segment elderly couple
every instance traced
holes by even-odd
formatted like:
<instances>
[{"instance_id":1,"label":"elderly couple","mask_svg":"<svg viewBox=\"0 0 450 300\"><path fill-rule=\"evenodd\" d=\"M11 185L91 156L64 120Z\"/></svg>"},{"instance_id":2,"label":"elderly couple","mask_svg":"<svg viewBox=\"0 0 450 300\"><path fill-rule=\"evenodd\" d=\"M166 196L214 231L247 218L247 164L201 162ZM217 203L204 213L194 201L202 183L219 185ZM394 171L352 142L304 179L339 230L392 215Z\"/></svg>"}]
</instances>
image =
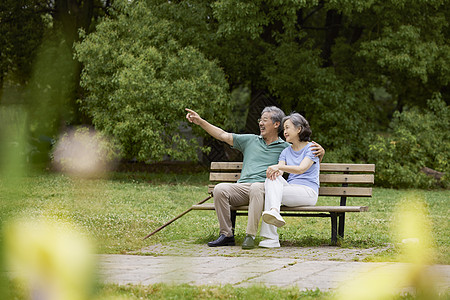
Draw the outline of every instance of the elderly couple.
<instances>
[{"instance_id":1,"label":"elderly couple","mask_svg":"<svg viewBox=\"0 0 450 300\"><path fill-rule=\"evenodd\" d=\"M203 119L195 111L186 108L188 121L200 126L213 137L228 144L243 153L243 166L240 178L237 183L221 183L215 186L213 193L214 197L214 204L220 227L220 234L217 240L209 242L208 246L214 247L221 246L235 246L230 213L230 206L237 206L248 205L248 221L245 238L242 245L242 249L251 249L255 247L255 238L261 216L263 220L261 225L260 236L264 239L259 243L259 247L272 248L280 247L277 227L282 227L285 223L280 214L280 205L295 206L315 205L318 197L319 181L319 165L326 151L318 144L310 141L311 130L308 121L301 115L295 112L286 117L282 109L273 106L264 108L259 121L260 135L229 133L209 123ZM277 136L283 128L286 142ZM290 173L287 181L281 176L284 172Z\"/></svg>"}]
</instances>

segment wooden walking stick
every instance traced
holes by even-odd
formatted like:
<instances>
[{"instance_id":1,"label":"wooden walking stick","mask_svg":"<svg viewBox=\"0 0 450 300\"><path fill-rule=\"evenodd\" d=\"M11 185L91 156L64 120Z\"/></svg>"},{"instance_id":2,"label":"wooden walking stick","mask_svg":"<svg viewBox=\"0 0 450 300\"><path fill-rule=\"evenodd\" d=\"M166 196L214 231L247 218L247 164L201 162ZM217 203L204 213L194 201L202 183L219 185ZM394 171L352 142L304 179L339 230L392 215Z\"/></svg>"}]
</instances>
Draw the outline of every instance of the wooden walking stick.
<instances>
[{"instance_id":1,"label":"wooden walking stick","mask_svg":"<svg viewBox=\"0 0 450 300\"><path fill-rule=\"evenodd\" d=\"M165 224L155 230L151 233L144 237L143 240L144 240L156 233L170 224L181 217L187 213L192 210L192 205L190 208L182 213ZM197 203L197 205L198 205L202 204L208 200L213 196L211 195L208 196L208 197Z\"/></svg>"}]
</instances>

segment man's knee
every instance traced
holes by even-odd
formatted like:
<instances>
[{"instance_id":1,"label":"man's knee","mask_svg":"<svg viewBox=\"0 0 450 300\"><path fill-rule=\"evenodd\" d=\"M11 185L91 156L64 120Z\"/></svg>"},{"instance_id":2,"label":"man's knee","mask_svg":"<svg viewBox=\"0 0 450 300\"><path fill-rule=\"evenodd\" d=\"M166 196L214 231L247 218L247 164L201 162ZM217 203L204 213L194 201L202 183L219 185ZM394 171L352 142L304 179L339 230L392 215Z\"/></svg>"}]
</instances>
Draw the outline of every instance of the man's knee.
<instances>
[{"instance_id":1,"label":"man's knee","mask_svg":"<svg viewBox=\"0 0 450 300\"><path fill-rule=\"evenodd\" d=\"M252 200L255 199L264 199L264 183L260 182L256 183L253 183L250 187L249 191L249 195Z\"/></svg>"},{"instance_id":2,"label":"man's knee","mask_svg":"<svg viewBox=\"0 0 450 300\"><path fill-rule=\"evenodd\" d=\"M257 182L252 184L251 183L250 189L250 193L264 193L264 183L262 182Z\"/></svg>"},{"instance_id":3,"label":"man's knee","mask_svg":"<svg viewBox=\"0 0 450 300\"><path fill-rule=\"evenodd\" d=\"M229 184L227 183L218 183L214 188L213 193L214 201L219 201L225 199L229 199L229 194L228 190Z\"/></svg>"}]
</instances>

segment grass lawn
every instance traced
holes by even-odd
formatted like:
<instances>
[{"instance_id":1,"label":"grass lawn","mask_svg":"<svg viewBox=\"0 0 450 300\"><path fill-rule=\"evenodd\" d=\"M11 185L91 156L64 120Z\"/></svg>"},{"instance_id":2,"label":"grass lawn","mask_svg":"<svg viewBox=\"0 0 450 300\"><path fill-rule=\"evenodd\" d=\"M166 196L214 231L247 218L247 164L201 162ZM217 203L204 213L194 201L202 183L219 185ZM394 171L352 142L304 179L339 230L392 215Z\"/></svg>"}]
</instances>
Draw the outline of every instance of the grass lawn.
<instances>
[{"instance_id":1,"label":"grass lawn","mask_svg":"<svg viewBox=\"0 0 450 300\"><path fill-rule=\"evenodd\" d=\"M0 197L1 209L4 217L22 216L28 219L42 216L74 222L86 230L97 243L99 253L123 253L127 251L138 250L153 243L168 243L175 240L192 240L196 243L204 243L218 236L218 224L214 211L192 211L143 242L144 236L207 196L208 173L197 173L186 175L143 173L115 173L109 180L74 180L61 174L41 174L27 177L16 190L22 194L10 201L3 185ZM392 243L392 229L395 207L401 202L407 202L411 194L419 195L426 202L432 224L432 230L435 246L435 263L450 264L449 247L449 221L448 206L450 202L450 190L399 190L375 188L373 198L350 198L348 205L368 204L371 210L367 213L348 213L346 219L345 239L341 243L341 247L376 247ZM287 225L279 229L282 245L313 246L330 244L330 222L328 218L286 218ZM236 229L237 243L242 242L245 234L246 217L238 217ZM396 247L391 251L372 259L378 261L396 260ZM318 205L337 204L338 199L320 197Z\"/></svg>"},{"instance_id":2,"label":"grass lawn","mask_svg":"<svg viewBox=\"0 0 450 300\"><path fill-rule=\"evenodd\" d=\"M186 284L178 285L156 284L146 286L132 285L122 286L111 284L100 286L91 298L95 300L131 300L154 299L241 299L245 300L264 299L272 299L276 300L283 299L295 299L310 300L315 299L328 300L335 299L333 292L324 292L317 289L315 290L301 291L297 288L288 288L268 287L255 285L247 288L239 287L235 287L231 285L217 286L191 286ZM11 299L29 299L24 289L13 283L13 288L10 295ZM395 300L421 299L409 294L401 294L388 299ZM446 295L441 295L436 300L445 299Z\"/></svg>"},{"instance_id":3,"label":"grass lawn","mask_svg":"<svg viewBox=\"0 0 450 300\"><path fill-rule=\"evenodd\" d=\"M199 173L187 175L144 173L116 173L106 180L75 180L60 174L49 173L29 176L11 189L0 182L0 207L1 217L6 220L17 217L32 219L44 216L52 219L70 221L78 225L96 242L99 253L122 253L139 249L152 244L183 240L188 240L194 243L204 243L217 237L218 225L215 214L211 211L192 211L147 240L141 241L143 237L172 218L207 196L208 173ZM449 264L449 223L448 206L450 198L450 191L440 190L429 191L423 190L399 190L375 188L373 199L354 198L349 200L348 205L368 204L370 208L369 213L359 213L347 214L345 238L339 246L349 248L381 247L392 242L392 227L395 222L395 207L400 203L407 203L413 194L426 202L431 222L435 249L434 262L441 264ZM184 285L173 286L164 284L148 286L119 286L111 284L99 287L99 295L94 299L221 299L228 298L251 299L257 298L272 299L328 299L333 295L327 292L263 287L239 288L228 286L199 287ZM287 225L279 229L282 245L307 246L318 246L330 243L330 222L328 218L286 218ZM395 245L390 250L370 258L371 261L398 261L398 251ZM238 217L236 230L238 243L242 243L245 233L246 217ZM11 291L14 299L25 299L24 290L13 284ZM318 205L336 204L336 198L320 198ZM398 299L414 299L407 295L399 295Z\"/></svg>"}]
</instances>

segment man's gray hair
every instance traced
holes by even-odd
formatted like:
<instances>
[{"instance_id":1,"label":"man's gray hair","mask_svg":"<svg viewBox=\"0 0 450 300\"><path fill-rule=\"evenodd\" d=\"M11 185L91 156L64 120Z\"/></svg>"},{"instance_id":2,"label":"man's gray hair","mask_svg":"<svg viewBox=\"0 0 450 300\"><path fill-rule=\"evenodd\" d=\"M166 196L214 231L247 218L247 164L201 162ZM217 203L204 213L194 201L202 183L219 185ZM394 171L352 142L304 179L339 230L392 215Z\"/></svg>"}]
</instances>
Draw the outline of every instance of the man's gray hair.
<instances>
[{"instance_id":1,"label":"man's gray hair","mask_svg":"<svg viewBox=\"0 0 450 300\"><path fill-rule=\"evenodd\" d=\"M271 113L271 118L273 123L278 122L280 123L280 126L278 128L278 132L281 132L282 130L282 122L286 115L285 114L281 109L275 106L267 106L269 107L265 107L261 113L261 115L267 112Z\"/></svg>"}]
</instances>

